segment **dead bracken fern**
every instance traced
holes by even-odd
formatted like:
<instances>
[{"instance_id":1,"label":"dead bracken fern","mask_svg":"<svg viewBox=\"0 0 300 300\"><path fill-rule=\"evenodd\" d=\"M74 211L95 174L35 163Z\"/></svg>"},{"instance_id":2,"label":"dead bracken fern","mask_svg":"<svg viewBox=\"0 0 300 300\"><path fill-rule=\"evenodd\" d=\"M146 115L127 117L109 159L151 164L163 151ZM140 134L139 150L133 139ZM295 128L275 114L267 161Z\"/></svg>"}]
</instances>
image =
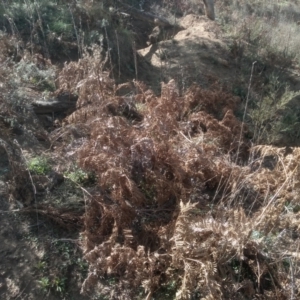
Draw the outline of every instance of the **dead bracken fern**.
<instances>
[{"instance_id":1,"label":"dead bracken fern","mask_svg":"<svg viewBox=\"0 0 300 300\"><path fill-rule=\"evenodd\" d=\"M243 260L244 256L243 251L245 247L249 247L249 238L252 228L243 211L237 209L226 212L228 216L226 221L220 218L209 215L203 216L195 208L195 204L188 203L186 204L180 203L181 210L176 222L173 240L175 245L172 248L172 266L183 271L181 285L177 292L176 299L190 299L197 290L204 299L223 299L224 286L219 283L222 282L220 275L225 275L229 270L229 266L225 266L233 257L238 260ZM256 247L255 243L253 243L252 247Z\"/></svg>"},{"instance_id":2,"label":"dead bracken fern","mask_svg":"<svg viewBox=\"0 0 300 300\"><path fill-rule=\"evenodd\" d=\"M65 120L65 126L52 135L54 144L77 159L81 167L95 173L98 185L87 202L84 218L83 247L84 255L90 266L88 275L82 286L82 292L89 294L94 289L110 299L135 299L139 297L159 299L163 293L163 288L171 282L175 285L175 299L287 299L292 294L297 295L297 289L289 285L292 279L296 287L299 274L289 272L298 268L297 246L299 238L294 235L300 224L296 202L298 185L298 150L294 148L292 154L281 149L258 147L251 149L245 138L248 129L233 115L239 100L217 86L208 91L193 85L184 95L180 95L175 80L163 85L161 96L157 96L141 82L133 81L134 92L124 96L116 96L122 86L117 86L104 71L99 48L95 47L86 53L81 60L66 65L60 74L58 82L60 89L77 93L79 97L77 110ZM113 279L114 285L106 284ZM287 267L286 259L291 261ZM284 242L287 248L283 250Z\"/></svg>"}]
</instances>

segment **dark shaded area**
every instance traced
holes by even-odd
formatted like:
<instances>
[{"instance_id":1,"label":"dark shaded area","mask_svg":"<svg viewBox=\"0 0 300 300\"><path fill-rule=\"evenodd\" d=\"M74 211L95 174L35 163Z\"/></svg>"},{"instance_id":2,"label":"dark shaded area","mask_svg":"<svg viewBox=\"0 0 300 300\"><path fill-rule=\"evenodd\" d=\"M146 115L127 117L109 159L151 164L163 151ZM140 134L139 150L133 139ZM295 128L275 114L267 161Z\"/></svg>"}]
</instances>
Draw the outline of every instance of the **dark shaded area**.
<instances>
[{"instance_id":1,"label":"dark shaded area","mask_svg":"<svg viewBox=\"0 0 300 300\"><path fill-rule=\"evenodd\" d=\"M138 112L134 104L135 103L130 103L130 101L126 101L124 98L125 101L118 106L117 106L112 103L111 103L106 106L109 112L114 116L123 116L130 121L134 121L139 122L143 120L143 115Z\"/></svg>"},{"instance_id":2,"label":"dark shaded area","mask_svg":"<svg viewBox=\"0 0 300 300\"><path fill-rule=\"evenodd\" d=\"M5 150L5 149L0 146L0 178L5 178L5 176L9 173L10 169L10 166L8 156Z\"/></svg>"}]
</instances>

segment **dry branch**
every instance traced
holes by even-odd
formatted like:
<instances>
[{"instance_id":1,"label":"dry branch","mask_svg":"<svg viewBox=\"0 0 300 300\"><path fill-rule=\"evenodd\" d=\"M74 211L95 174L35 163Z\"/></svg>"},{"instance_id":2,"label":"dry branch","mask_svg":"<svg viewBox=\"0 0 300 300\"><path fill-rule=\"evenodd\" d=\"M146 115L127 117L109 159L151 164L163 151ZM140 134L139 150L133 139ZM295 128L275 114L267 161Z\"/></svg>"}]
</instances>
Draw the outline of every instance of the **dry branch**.
<instances>
[{"instance_id":1,"label":"dry branch","mask_svg":"<svg viewBox=\"0 0 300 300\"><path fill-rule=\"evenodd\" d=\"M76 108L77 101L77 97L72 96L65 95L67 96L58 96L57 98L45 100L35 100L32 102L32 106L35 113L38 114L59 113L66 113L64 112L72 113Z\"/></svg>"},{"instance_id":2,"label":"dry branch","mask_svg":"<svg viewBox=\"0 0 300 300\"><path fill-rule=\"evenodd\" d=\"M54 100L50 101L36 101L32 103L32 105L33 109L36 114L45 114L57 112L62 113L62 112L71 111L71 112L75 110L76 108L76 102L70 102L72 101L65 102Z\"/></svg>"}]
</instances>

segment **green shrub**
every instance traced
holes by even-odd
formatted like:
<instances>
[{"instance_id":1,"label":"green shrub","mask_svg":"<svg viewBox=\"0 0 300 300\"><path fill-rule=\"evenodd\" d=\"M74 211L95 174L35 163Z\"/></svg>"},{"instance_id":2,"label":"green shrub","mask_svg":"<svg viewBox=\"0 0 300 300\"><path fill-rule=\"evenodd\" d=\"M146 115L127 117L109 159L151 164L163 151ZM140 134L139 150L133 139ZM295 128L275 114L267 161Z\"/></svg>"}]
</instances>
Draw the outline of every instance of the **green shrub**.
<instances>
[{"instance_id":1,"label":"green shrub","mask_svg":"<svg viewBox=\"0 0 300 300\"><path fill-rule=\"evenodd\" d=\"M34 174L37 175L45 175L51 170L51 166L49 164L47 159L42 157L35 157L28 161L27 166L29 171Z\"/></svg>"},{"instance_id":2,"label":"green shrub","mask_svg":"<svg viewBox=\"0 0 300 300\"><path fill-rule=\"evenodd\" d=\"M45 293L48 292L51 286L51 283L49 278L47 277L42 277L44 278L40 278L42 279L37 282L39 283L41 288Z\"/></svg>"},{"instance_id":3,"label":"green shrub","mask_svg":"<svg viewBox=\"0 0 300 300\"><path fill-rule=\"evenodd\" d=\"M300 92L294 92L290 90L289 86L280 82L279 78L273 75L271 75L269 86L265 88L266 94L261 100L256 102L255 107L250 111L249 115L251 119L251 124L254 129L254 138L257 143L266 143L270 144L281 140L284 135L287 138L300 138L299 123L300 121L298 115L299 113L295 107L291 107L290 101L297 96L300 95Z\"/></svg>"},{"instance_id":4,"label":"green shrub","mask_svg":"<svg viewBox=\"0 0 300 300\"><path fill-rule=\"evenodd\" d=\"M61 294L65 293L66 289L66 278L62 277L55 277L52 282L52 286L55 290L57 292Z\"/></svg>"},{"instance_id":5,"label":"green shrub","mask_svg":"<svg viewBox=\"0 0 300 300\"><path fill-rule=\"evenodd\" d=\"M86 172L79 168L75 168L74 171L68 172L65 175L65 177L69 179L73 182L77 184L82 185L93 184L95 181L95 176L91 173Z\"/></svg>"}]
</instances>

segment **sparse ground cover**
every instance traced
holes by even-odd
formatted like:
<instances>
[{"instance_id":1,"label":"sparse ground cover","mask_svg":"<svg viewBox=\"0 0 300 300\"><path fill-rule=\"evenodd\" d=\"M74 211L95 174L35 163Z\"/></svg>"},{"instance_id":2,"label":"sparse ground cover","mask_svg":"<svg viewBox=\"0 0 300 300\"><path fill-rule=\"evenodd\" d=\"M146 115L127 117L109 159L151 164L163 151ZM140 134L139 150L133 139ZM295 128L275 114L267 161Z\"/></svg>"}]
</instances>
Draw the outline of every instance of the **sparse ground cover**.
<instances>
[{"instance_id":1,"label":"sparse ground cover","mask_svg":"<svg viewBox=\"0 0 300 300\"><path fill-rule=\"evenodd\" d=\"M160 36L156 43L147 45L147 37L155 23L138 20L116 2L84 1L80 2L2 1L0 7L0 19L7 32L1 34L0 65L0 152L0 296L4 299L293 299L299 298L299 148L299 78L298 27L299 10L297 1L275 2L260 0L251 4L241 1L216 1L216 23L191 13L201 12L201 6L192 1L125 1L134 8L144 9L179 26ZM56 106L57 100L66 103L77 99L76 111L70 106Z\"/></svg>"}]
</instances>

